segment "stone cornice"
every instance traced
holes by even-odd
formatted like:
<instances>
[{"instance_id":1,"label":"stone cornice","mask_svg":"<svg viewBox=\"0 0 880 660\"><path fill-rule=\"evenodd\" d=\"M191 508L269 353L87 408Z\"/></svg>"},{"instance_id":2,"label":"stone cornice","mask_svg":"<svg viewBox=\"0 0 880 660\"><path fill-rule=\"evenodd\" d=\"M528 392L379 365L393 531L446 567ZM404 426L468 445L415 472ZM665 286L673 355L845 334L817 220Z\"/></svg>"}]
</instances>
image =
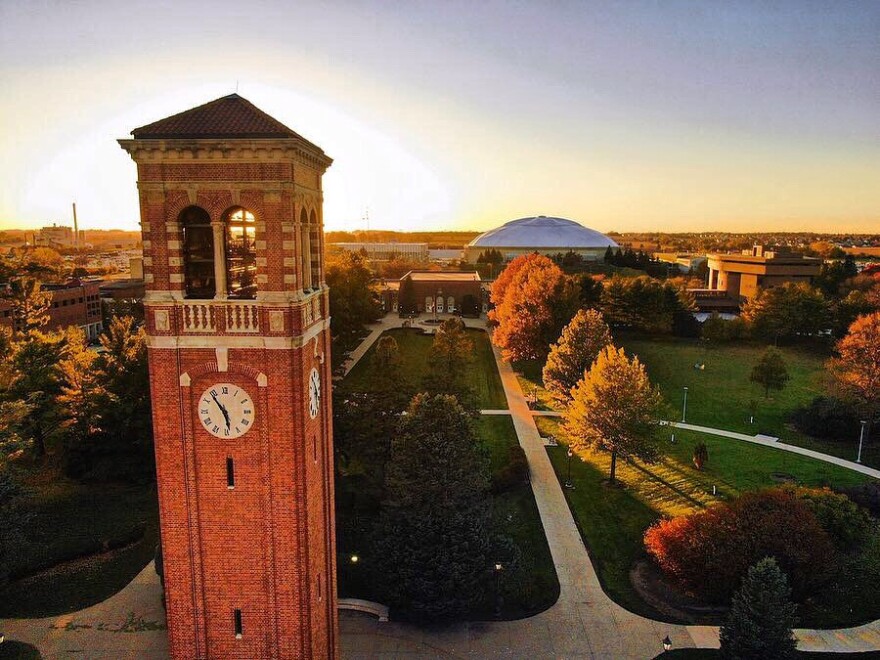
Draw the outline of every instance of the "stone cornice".
<instances>
[{"instance_id":1,"label":"stone cornice","mask_svg":"<svg viewBox=\"0 0 880 660\"><path fill-rule=\"evenodd\" d=\"M139 164L168 163L178 164L195 163L254 163L293 162L316 168L323 173L333 162L324 152L311 147L309 143L295 138L274 138L266 139L121 139L117 142Z\"/></svg>"}]
</instances>

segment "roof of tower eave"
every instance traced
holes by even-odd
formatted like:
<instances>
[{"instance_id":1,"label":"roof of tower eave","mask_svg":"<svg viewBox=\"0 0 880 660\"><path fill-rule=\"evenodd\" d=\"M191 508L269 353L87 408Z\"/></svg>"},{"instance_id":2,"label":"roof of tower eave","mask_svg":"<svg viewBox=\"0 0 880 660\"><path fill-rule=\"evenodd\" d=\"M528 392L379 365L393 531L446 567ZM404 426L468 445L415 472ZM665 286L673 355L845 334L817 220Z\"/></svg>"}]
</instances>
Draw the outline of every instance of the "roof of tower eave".
<instances>
[{"instance_id":1,"label":"roof of tower eave","mask_svg":"<svg viewBox=\"0 0 880 660\"><path fill-rule=\"evenodd\" d=\"M322 153L321 149L237 94L232 94L132 130L131 134L136 139L274 139L293 138L301 141Z\"/></svg>"}]
</instances>

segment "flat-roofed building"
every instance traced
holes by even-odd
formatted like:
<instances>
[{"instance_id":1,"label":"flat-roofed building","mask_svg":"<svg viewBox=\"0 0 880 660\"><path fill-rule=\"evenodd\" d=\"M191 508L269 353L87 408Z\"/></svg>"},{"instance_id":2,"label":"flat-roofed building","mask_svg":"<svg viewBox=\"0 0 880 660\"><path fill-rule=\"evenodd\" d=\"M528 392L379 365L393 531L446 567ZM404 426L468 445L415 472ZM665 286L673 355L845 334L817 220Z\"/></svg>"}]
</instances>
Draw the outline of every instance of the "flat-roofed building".
<instances>
[{"instance_id":1,"label":"flat-roofed building","mask_svg":"<svg viewBox=\"0 0 880 660\"><path fill-rule=\"evenodd\" d=\"M100 288L101 281L90 281L72 280L64 284L43 284L41 289L51 293L52 299L49 311L49 321L45 329L50 330L62 329L74 325L81 327L90 341L97 339L103 329L101 309ZM12 307L9 301L0 299L0 325L13 327Z\"/></svg>"},{"instance_id":2,"label":"flat-roofed building","mask_svg":"<svg viewBox=\"0 0 880 660\"><path fill-rule=\"evenodd\" d=\"M352 252L359 252L365 255L370 261L386 261L396 258L402 258L411 261L427 263L429 256L428 243L399 243L395 242L379 243L345 242L330 243L330 249L344 250Z\"/></svg>"},{"instance_id":3,"label":"flat-roofed building","mask_svg":"<svg viewBox=\"0 0 880 660\"><path fill-rule=\"evenodd\" d=\"M417 313L460 314L477 317L483 310L483 298L482 283L479 273L472 271L461 272L445 271L412 271L401 277L399 283L391 283L385 290L387 310L403 314Z\"/></svg>"},{"instance_id":4,"label":"flat-roofed building","mask_svg":"<svg viewBox=\"0 0 880 660\"><path fill-rule=\"evenodd\" d=\"M732 300L741 301L753 297L759 289L767 289L791 282L802 282L811 283L820 271L822 260L783 250L769 251L759 245L740 254L711 254L708 258L709 279L707 288L714 291L725 291Z\"/></svg>"}]
</instances>

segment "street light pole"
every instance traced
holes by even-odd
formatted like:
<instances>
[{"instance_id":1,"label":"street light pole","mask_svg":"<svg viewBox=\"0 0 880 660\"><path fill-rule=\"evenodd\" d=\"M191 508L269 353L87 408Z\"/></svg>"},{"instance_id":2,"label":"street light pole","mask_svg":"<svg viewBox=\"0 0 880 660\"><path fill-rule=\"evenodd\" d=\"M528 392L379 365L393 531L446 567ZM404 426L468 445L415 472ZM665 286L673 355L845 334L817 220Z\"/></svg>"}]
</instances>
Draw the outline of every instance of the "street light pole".
<instances>
[{"instance_id":1,"label":"street light pole","mask_svg":"<svg viewBox=\"0 0 880 660\"><path fill-rule=\"evenodd\" d=\"M570 446L567 450L567 478L564 487L570 489L574 489L574 486L571 480L571 461L573 456L573 452Z\"/></svg>"},{"instance_id":2,"label":"street light pole","mask_svg":"<svg viewBox=\"0 0 880 660\"><path fill-rule=\"evenodd\" d=\"M861 457L866 426L867 426L867 420L861 420L861 426L859 442L858 451L856 462L861 464Z\"/></svg>"},{"instance_id":3,"label":"street light pole","mask_svg":"<svg viewBox=\"0 0 880 660\"><path fill-rule=\"evenodd\" d=\"M682 419L682 423L686 422L687 398L688 391L688 387L684 385L683 390L683 400Z\"/></svg>"},{"instance_id":4,"label":"street light pole","mask_svg":"<svg viewBox=\"0 0 880 660\"><path fill-rule=\"evenodd\" d=\"M494 614L495 618L501 618L501 607L502 601L500 591L500 576L503 566L499 561L494 566L495 603Z\"/></svg>"}]
</instances>

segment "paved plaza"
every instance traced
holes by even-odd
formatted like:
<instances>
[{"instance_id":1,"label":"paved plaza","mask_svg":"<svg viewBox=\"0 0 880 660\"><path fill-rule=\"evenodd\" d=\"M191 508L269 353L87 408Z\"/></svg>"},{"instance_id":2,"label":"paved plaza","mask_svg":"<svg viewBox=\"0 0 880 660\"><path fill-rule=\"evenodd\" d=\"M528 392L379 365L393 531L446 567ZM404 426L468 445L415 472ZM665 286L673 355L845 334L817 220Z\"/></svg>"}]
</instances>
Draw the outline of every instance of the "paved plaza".
<instances>
[{"instance_id":1,"label":"paved plaza","mask_svg":"<svg viewBox=\"0 0 880 660\"><path fill-rule=\"evenodd\" d=\"M394 622L381 623L369 615L352 612L339 613L343 659L391 658L521 658L650 659L662 651L661 639L669 635L674 648L718 647L718 631L716 627L671 625L638 616L617 605L605 594L575 524L516 375L496 350L496 359L507 398L508 410L484 411L489 414L510 414L520 443L527 455L534 493L560 583L560 598L551 608L531 618L508 622L473 622L444 627L425 628ZM36 645L46 658L166 658L167 645L158 579L151 563L121 592L102 603L70 615L44 619L0 621L0 628L8 637ZM796 630L800 649L820 651L864 651L880 649L880 621L856 628L824 631ZM348 371L386 329L400 326L400 320L390 316L374 326L346 365ZM482 321L468 320L469 327L485 327Z\"/></svg>"}]
</instances>

